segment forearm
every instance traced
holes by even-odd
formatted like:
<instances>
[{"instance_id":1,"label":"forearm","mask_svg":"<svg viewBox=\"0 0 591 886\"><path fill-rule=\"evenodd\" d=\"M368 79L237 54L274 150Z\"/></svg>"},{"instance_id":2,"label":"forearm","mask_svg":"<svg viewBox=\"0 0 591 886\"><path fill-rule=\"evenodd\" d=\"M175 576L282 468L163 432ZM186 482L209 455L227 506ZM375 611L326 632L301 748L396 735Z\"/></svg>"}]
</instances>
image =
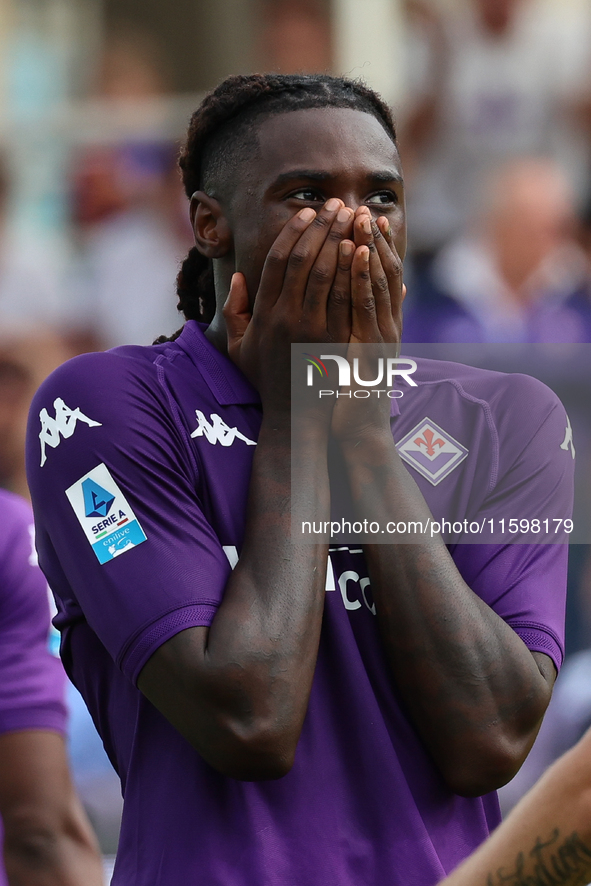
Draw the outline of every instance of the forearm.
<instances>
[{"instance_id":1,"label":"forearm","mask_svg":"<svg viewBox=\"0 0 591 886\"><path fill-rule=\"evenodd\" d=\"M306 509L317 519L329 519L329 497L325 430L295 430L293 476L292 484L292 448L289 427L264 420L253 465L244 542L239 561L228 583L222 604L210 629L205 657L216 696L222 689L236 707L271 718L277 723L288 721L302 725L316 660L324 601L325 579L328 545L294 544L291 537L291 511Z\"/></svg>"},{"instance_id":2,"label":"forearm","mask_svg":"<svg viewBox=\"0 0 591 886\"><path fill-rule=\"evenodd\" d=\"M394 679L416 727L449 785L460 794L480 794L499 786L510 778L529 750L551 692L531 653L512 629L465 584L440 537L425 542L390 545L364 545L381 636ZM384 525L389 521L427 521L431 516L422 495L395 450L391 435L376 435L369 440L343 448L353 498L359 513Z\"/></svg>"},{"instance_id":3,"label":"forearm","mask_svg":"<svg viewBox=\"0 0 591 886\"><path fill-rule=\"evenodd\" d=\"M587 733L579 744L554 764L485 843L455 871L442 882L441 886L518 886L527 883L551 883L555 886L586 886L591 880L591 733Z\"/></svg>"},{"instance_id":4,"label":"forearm","mask_svg":"<svg viewBox=\"0 0 591 886\"><path fill-rule=\"evenodd\" d=\"M31 729L0 735L0 812L4 827L4 855L10 886L100 886L103 882L101 860L96 840L82 806L75 792L69 772L64 737L58 733L43 729Z\"/></svg>"},{"instance_id":5,"label":"forearm","mask_svg":"<svg viewBox=\"0 0 591 886\"><path fill-rule=\"evenodd\" d=\"M293 544L291 537L291 507L307 507L316 518L329 519L329 495L326 459L317 457L326 447L327 432L301 428L295 433L294 448L297 454L292 485L291 440L289 425L264 418L252 467L244 541L238 563L228 580L223 599L210 628L196 628L180 632L158 649L140 673L139 688L213 767L234 778L253 780L282 777L291 767L307 707L317 655L324 602L327 545Z\"/></svg>"},{"instance_id":6,"label":"forearm","mask_svg":"<svg viewBox=\"0 0 591 886\"><path fill-rule=\"evenodd\" d=\"M44 817L37 809L10 817L5 822L4 860L10 886L99 886L103 884L102 864L94 836L90 830L84 814L77 801L69 808Z\"/></svg>"}]
</instances>

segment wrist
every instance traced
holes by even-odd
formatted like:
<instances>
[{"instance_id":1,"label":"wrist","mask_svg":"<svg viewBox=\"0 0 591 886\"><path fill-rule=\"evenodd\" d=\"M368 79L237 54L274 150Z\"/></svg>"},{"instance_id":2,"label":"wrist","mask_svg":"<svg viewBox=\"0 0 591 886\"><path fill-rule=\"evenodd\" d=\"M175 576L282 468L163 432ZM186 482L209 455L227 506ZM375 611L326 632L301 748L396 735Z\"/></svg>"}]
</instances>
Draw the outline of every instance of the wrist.
<instances>
[{"instance_id":1,"label":"wrist","mask_svg":"<svg viewBox=\"0 0 591 886\"><path fill-rule=\"evenodd\" d=\"M345 460L357 460L362 457L378 464L385 458L391 457L393 452L397 453L389 423L383 426L368 425L367 427L357 427L353 433L335 435L338 445Z\"/></svg>"}]
</instances>

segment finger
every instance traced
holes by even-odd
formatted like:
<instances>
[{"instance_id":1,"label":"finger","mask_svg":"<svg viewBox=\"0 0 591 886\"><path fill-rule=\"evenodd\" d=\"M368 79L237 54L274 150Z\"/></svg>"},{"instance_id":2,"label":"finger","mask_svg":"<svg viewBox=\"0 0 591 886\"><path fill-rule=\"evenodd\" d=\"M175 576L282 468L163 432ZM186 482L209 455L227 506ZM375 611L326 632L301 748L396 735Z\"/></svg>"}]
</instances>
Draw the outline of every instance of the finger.
<instances>
[{"instance_id":1,"label":"finger","mask_svg":"<svg viewBox=\"0 0 591 886\"><path fill-rule=\"evenodd\" d=\"M355 216L354 227L354 239L356 246L369 245L372 239L371 220L371 214L367 207L363 206L358 208Z\"/></svg>"},{"instance_id":2,"label":"finger","mask_svg":"<svg viewBox=\"0 0 591 886\"><path fill-rule=\"evenodd\" d=\"M343 206L343 202L336 198L331 198L324 205L292 248L287 264L284 281L283 292L288 302L294 309L301 309L304 301L309 274L319 255L325 241L328 236L338 212Z\"/></svg>"},{"instance_id":3,"label":"finger","mask_svg":"<svg viewBox=\"0 0 591 886\"><path fill-rule=\"evenodd\" d=\"M369 342L376 342L378 330L376 319L376 308L371 284L370 265L370 250L365 244L357 248L353 256L351 271L351 295L352 313L351 336L352 341Z\"/></svg>"},{"instance_id":4,"label":"finger","mask_svg":"<svg viewBox=\"0 0 591 886\"><path fill-rule=\"evenodd\" d=\"M339 342L348 342L351 334L351 267L356 245L350 240L346 239L340 242L337 266L334 282L328 298L326 326L332 341Z\"/></svg>"},{"instance_id":5,"label":"finger","mask_svg":"<svg viewBox=\"0 0 591 886\"><path fill-rule=\"evenodd\" d=\"M381 237L380 231L373 219L367 207L362 207L366 212L358 211L355 221L356 236L355 241L358 246L365 245L370 251L369 268L376 313L377 326L382 338L386 341L398 340L398 330L392 319L391 299L389 288L389 280L385 272L376 244L376 237Z\"/></svg>"},{"instance_id":6,"label":"finger","mask_svg":"<svg viewBox=\"0 0 591 886\"><path fill-rule=\"evenodd\" d=\"M223 314L226 323L227 333L228 353L231 359L235 358L239 350L242 339L251 320L251 315L245 278L242 273L235 273L232 277L229 293L223 308Z\"/></svg>"},{"instance_id":7,"label":"finger","mask_svg":"<svg viewBox=\"0 0 591 886\"><path fill-rule=\"evenodd\" d=\"M403 264L396 250L393 233L388 218L380 217L375 225L374 241L388 284L390 303L390 315L393 319L399 337L401 330L401 316L402 304L407 290L403 285ZM384 323L388 319L384 317Z\"/></svg>"},{"instance_id":8,"label":"finger","mask_svg":"<svg viewBox=\"0 0 591 886\"><path fill-rule=\"evenodd\" d=\"M287 222L277 237L267 255L263 268L255 305L257 310L267 310L273 306L281 293L289 260L295 246L316 217L316 212L309 206L300 211Z\"/></svg>"},{"instance_id":9,"label":"finger","mask_svg":"<svg viewBox=\"0 0 591 886\"><path fill-rule=\"evenodd\" d=\"M310 271L307 284L303 308L304 314L315 319L326 328L326 321L327 303L334 284L340 259L339 252L342 241L352 233L353 217L353 210L341 205L317 258ZM347 266L350 268L350 258Z\"/></svg>"},{"instance_id":10,"label":"finger","mask_svg":"<svg viewBox=\"0 0 591 886\"><path fill-rule=\"evenodd\" d=\"M371 224L372 232L372 239L369 245L370 253L370 272L376 309L377 324L384 341L398 341L400 332L398 319L400 313L401 275L397 278L394 272L395 259L391 250L386 244L377 224L372 220Z\"/></svg>"}]
</instances>

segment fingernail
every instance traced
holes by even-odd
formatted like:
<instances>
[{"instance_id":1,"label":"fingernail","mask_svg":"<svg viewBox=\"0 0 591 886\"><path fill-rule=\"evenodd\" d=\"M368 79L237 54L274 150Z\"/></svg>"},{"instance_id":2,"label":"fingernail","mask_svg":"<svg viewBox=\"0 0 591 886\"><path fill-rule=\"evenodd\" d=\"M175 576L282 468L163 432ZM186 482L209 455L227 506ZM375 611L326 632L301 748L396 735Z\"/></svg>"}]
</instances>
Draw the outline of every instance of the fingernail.
<instances>
[{"instance_id":1,"label":"fingernail","mask_svg":"<svg viewBox=\"0 0 591 886\"><path fill-rule=\"evenodd\" d=\"M350 241L341 241L340 247L341 253L345 256L350 256L355 248L354 244Z\"/></svg>"},{"instance_id":2,"label":"fingernail","mask_svg":"<svg viewBox=\"0 0 591 886\"><path fill-rule=\"evenodd\" d=\"M377 221L384 236L390 237L392 232L391 231L390 223L386 217L382 217Z\"/></svg>"},{"instance_id":3,"label":"fingernail","mask_svg":"<svg viewBox=\"0 0 591 886\"><path fill-rule=\"evenodd\" d=\"M364 233L370 235L372 232L371 226L371 222L369 218L364 218L364 219L361 226Z\"/></svg>"},{"instance_id":4,"label":"fingernail","mask_svg":"<svg viewBox=\"0 0 591 886\"><path fill-rule=\"evenodd\" d=\"M347 222L350 218L351 210L343 206L338 213L336 218L339 223L343 223Z\"/></svg>"},{"instance_id":5,"label":"fingernail","mask_svg":"<svg viewBox=\"0 0 591 886\"><path fill-rule=\"evenodd\" d=\"M316 214L312 208L308 207L303 209L298 213L298 217L302 219L303 221L308 222L312 220Z\"/></svg>"},{"instance_id":6,"label":"fingernail","mask_svg":"<svg viewBox=\"0 0 591 886\"><path fill-rule=\"evenodd\" d=\"M336 198L330 198L325 205L325 209L329 212L333 212L339 209L341 205L341 201Z\"/></svg>"},{"instance_id":7,"label":"fingernail","mask_svg":"<svg viewBox=\"0 0 591 886\"><path fill-rule=\"evenodd\" d=\"M364 261L368 262L369 260L370 252L367 246L362 246L364 247L360 247L360 255L363 261Z\"/></svg>"}]
</instances>

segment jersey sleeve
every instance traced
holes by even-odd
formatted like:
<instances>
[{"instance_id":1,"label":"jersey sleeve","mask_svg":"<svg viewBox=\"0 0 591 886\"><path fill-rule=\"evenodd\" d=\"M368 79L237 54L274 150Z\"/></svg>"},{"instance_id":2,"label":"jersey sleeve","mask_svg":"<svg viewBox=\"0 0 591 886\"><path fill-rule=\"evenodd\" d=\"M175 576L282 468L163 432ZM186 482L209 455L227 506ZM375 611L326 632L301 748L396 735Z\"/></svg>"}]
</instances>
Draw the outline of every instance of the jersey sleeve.
<instances>
[{"instance_id":1,"label":"jersey sleeve","mask_svg":"<svg viewBox=\"0 0 591 886\"><path fill-rule=\"evenodd\" d=\"M137 362L110 352L77 357L56 371L37 393L30 415L27 449L27 467L37 525L40 562L66 612L85 619L123 672L135 682L145 662L162 643L183 629L212 623L231 569L219 539L205 517L196 492L196 465L192 462L189 444L165 388L158 383L157 368L147 362L138 369Z\"/></svg>"},{"instance_id":2,"label":"jersey sleeve","mask_svg":"<svg viewBox=\"0 0 591 886\"><path fill-rule=\"evenodd\" d=\"M0 552L0 734L30 729L46 729L64 734L66 727L67 715L65 703L65 675L61 662L49 652L50 615L47 583L37 563L33 542L33 517L24 501L6 511L0 499L3 530L2 546Z\"/></svg>"},{"instance_id":3,"label":"jersey sleeve","mask_svg":"<svg viewBox=\"0 0 591 886\"><path fill-rule=\"evenodd\" d=\"M574 449L568 417L560 400L542 383L526 376L512 376L495 409L494 432L497 436L496 457L492 466L490 488L474 520L488 527L493 520L496 533L500 521L504 520L506 543L458 545L452 548L453 557L462 575L471 588L511 626L531 650L548 654L559 670L563 657L568 555L568 533L554 531L558 521L572 518L574 491ZM540 532L513 533L507 531L512 518L518 524L522 518L540 521ZM544 522L549 520L547 532Z\"/></svg>"}]
</instances>

